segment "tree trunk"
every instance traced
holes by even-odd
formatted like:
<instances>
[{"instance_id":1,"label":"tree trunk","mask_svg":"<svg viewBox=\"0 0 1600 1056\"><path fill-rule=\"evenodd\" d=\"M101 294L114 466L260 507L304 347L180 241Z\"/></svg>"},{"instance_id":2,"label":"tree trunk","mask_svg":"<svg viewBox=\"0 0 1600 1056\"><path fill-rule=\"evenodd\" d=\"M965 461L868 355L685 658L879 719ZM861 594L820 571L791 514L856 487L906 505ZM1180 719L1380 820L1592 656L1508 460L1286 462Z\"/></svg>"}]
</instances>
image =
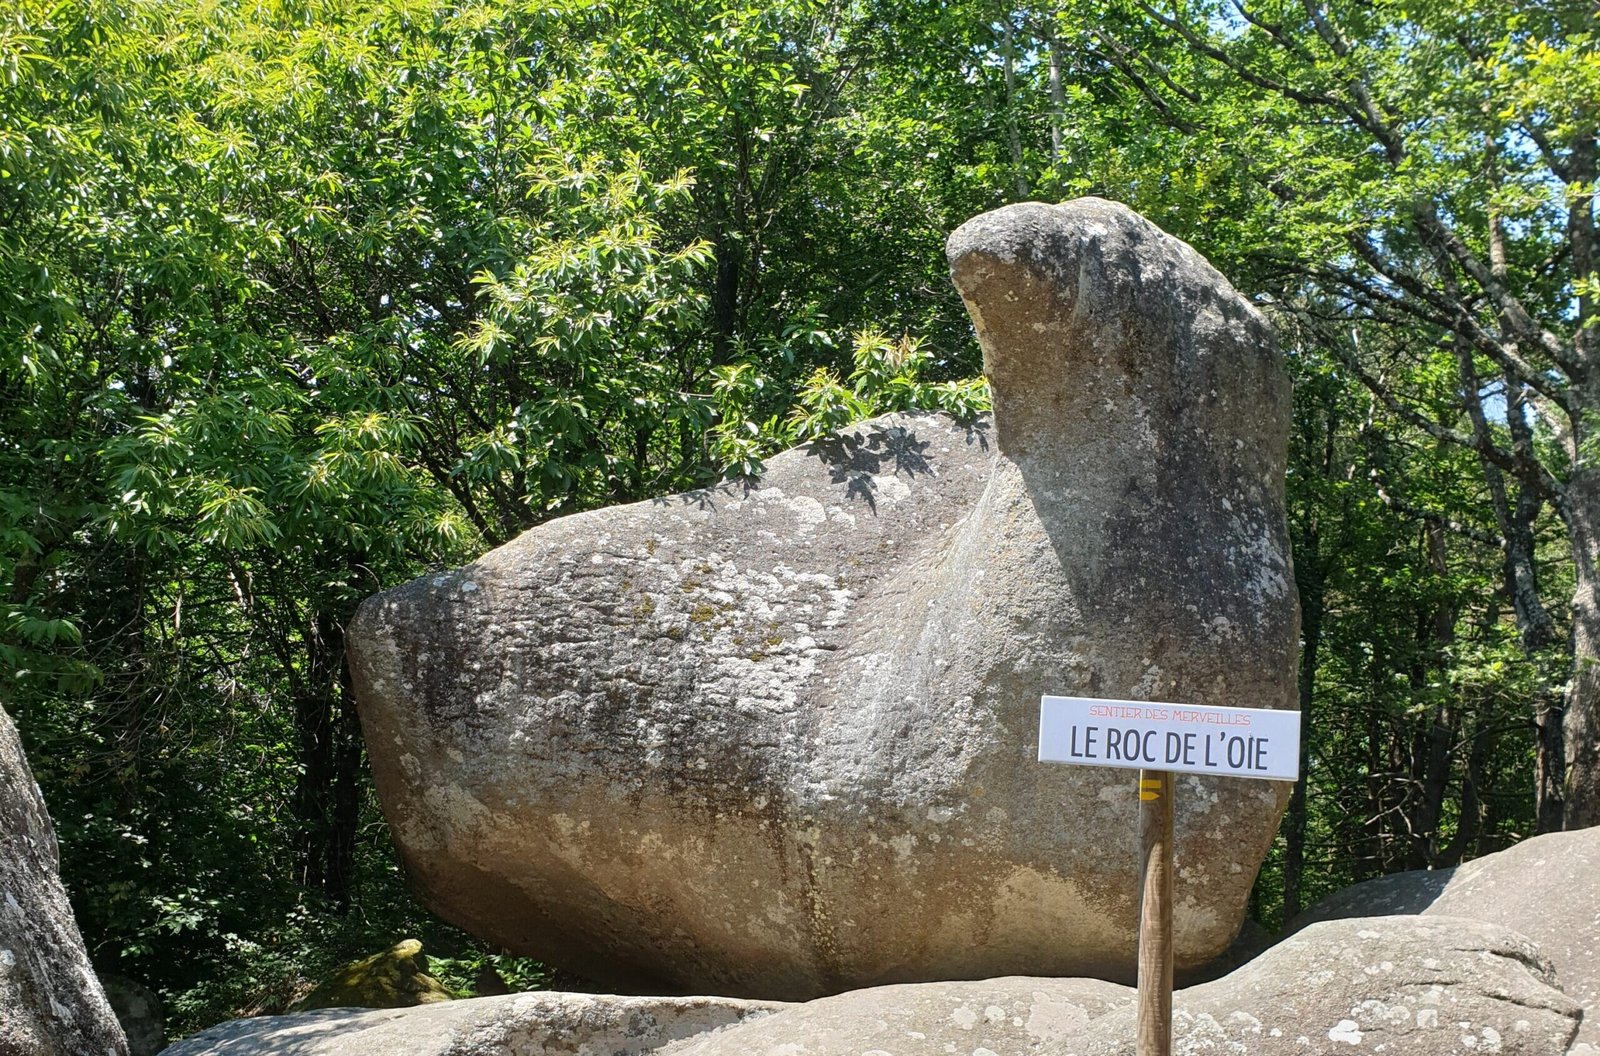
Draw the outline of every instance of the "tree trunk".
<instances>
[{"instance_id":1,"label":"tree trunk","mask_svg":"<svg viewBox=\"0 0 1600 1056\"><path fill-rule=\"evenodd\" d=\"M305 669L300 679L294 703L294 717L300 768L296 786L295 813L298 825L296 879L302 887L321 892L327 879L325 850L327 843L333 747L332 726L334 679L330 663L329 638L333 630L329 623L321 614L308 621Z\"/></svg>"},{"instance_id":2,"label":"tree trunk","mask_svg":"<svg viewBox=\"0 0 1600 1056\"><path fill-rule=\"evenodd\" d=\"M306 645L307 662L295 701L295 719L300 765L294 808L299 827L295 876L300 885L325 897L341 911L348 903L354 878L354 852L359 813L362 742L345 662L342 625L326 614L318 614L310 623Z\"/></svg>"},{"instance_id":3,"label":"tree trunk","mask_svg":"<svg viewBox=\"0 0 1600 1056\"><path fill-rule=\"evenodd\" d=\"M1417 794L1408 822L1409 839L1408 869L1436 867L1445 802L1448 797L1453 764L1451 751L1459 721L1450 703L1441 700L1433 705L1430 724L1425 733L1420 733L1413 763ZM1456 612L1453 606L1443 600L1431 610L1419 613L1416 645L1412 663L1411 682L1414 695L1423 693L1433 668L1448 662L1446 652L1455 637ZM1430 567L1440 578L1449 573L1444 528L1437 519L1424 521L1424 541Z\"/></svg>"},{"instance_id":4,"label":"tree trunk","mask_svg":"<svg viewBox=\"0 0 1600 1056\"><path fill-rule=\"evenodd\" d=\"M1572 670L1561 729L1564 740L1565 782L1565 828L1574 829L1600 825L1600 666L1600 580L1596 580L1600 557L1600 472L1587 466L1593 455L1584 449L1595 441L1589 434L1600 399L1600 312L1600 306L1592 289L1579 287L1573 342L1576 355L1569 398L1573 400L1572 471L1565 490L1563 507L1574 564L1574 594L1572 610ZM1596 269L1595 186L1600 165L1597 129L1592 123L1574 130L1567 166L1569 200L1567 226L1573 276L1591 276Z\"/></svg>"},{"instance_id":5,"label":"tree trunk","mask_svg":"<svg viewBox=\"0 0 1600 1056\"><path fill-rule=\"evenodd\" d=\"M355 852L360 816L362 766L364 761L364 743L358 717L347 658L341 648L338 707L334 730L334 746L332 778L332 808L330 820L324 890L331 903L341 911L348 906L353 890L355 878Z\"/></svg>"},{"instance_id":6,"label":"tree trunk","mask_svg":"<svg viewBox=\"0 0 1600 1056\"><path fill-rule=\"evenodd\" d=\"M1307 825L1307 792L1315 678L1319 655L1323 610L1322 599L1323 586L1321 575L1308 575L1299 582L1302 641L1298 682L1298 701L1301 714L1300 741L1300 772L1289 803L1285 824L1285 851L1283 873L1283 920L1285 924L1303 908L1303 879L1305 867L1305 840ZM1307 541L1312 553L1316 552L1316 534L1313 528Z\"/></svg>"},{"instance_id":7,"label":"tree trunk","mask_svg":"<svg viewBox=\"0 0 1600 1056\"><path fill-rule=\"evenodd\" d=\"M1457 814L1457 829L1447 844L1436 849L1431 865L1435 868L1447 868L1457 865L1470 850L1480 844L1485 818L1485 806L1479 794L1481 777L1487 758L1490 739L1482 728L1474 732L1462 782L1460 804Z\"/></svg>"},{"instance_id":8,"label":"tree trunk","mask_svg":"<svg viewBox=\"0 0 1600 1056\"><path fill-rule=\"evenodd\" d=\"M1386 743L1378 705L1375 695L1365 703L1366 805L1364 853L1358 858L1355 866L1354 879L1359 882L1382 874L1385 849L1386 786L1382 773L1387 761L1384 750Z\"/></svg>"},{"instance_id":9,"label":"tree trunk","mask_svg":"<svg viewBox=\"0 0 1600 1056\"><path fill-rule=\"evenodd\" d=\"M1052 31L1047 41L1049 64L1049 87L1051 103L1050 128L1051 138L1051 163L1056 172L1054 178L1059 187L1063 136L1063 125L1065 109L1061 70L1060 41Z\"/></svg>"},{"instance_id":10,"label":"tree trunk","mask_svg":"<svg viewBox=\"0 0 1600 1056\"><path fill-rule=\"evenodd\" d=\"M1023 165L1023 153L1016 113L1017 102L1016 93L1015 61L1016 41L1012 13L1008 8L1003 13L1003 47L1004 79L1006 98L1006 125L1010 154L1015 182L1015 191L1018 201L1028 198L1028 188Z\"/></svg>"},{"instance_id":11,"label":"tree trunk","mask_svg":"<svg viewBox=\"0 0 1600 1056\"><path fill-rule=\"evenodd\" d=\"M1556 757L1565 759L1565 828L1578 829L1600 824L1600 562L1596 556L1600 543L1600 471L1585 469L1575 472L1566 489L1566 510L1574 567L1574 593L1572 605L1572 673L1561 721L1546 713L1541 738L1562 738L1564 751Z\"/></svg>"},{"instance_id":12,"label":"tree trunk","mask_svg":"<svg viewBox=\"0 0 1600 1056\"><path fill-rule=\"evenodd\" d=\"M714 363L719 365L731 362L735 357L739 326L739 300L743 261L743 251L736 237L727 231L721 231L713 241L714 276L710 302L712 351Z\"/></svg>"}]
</instances>

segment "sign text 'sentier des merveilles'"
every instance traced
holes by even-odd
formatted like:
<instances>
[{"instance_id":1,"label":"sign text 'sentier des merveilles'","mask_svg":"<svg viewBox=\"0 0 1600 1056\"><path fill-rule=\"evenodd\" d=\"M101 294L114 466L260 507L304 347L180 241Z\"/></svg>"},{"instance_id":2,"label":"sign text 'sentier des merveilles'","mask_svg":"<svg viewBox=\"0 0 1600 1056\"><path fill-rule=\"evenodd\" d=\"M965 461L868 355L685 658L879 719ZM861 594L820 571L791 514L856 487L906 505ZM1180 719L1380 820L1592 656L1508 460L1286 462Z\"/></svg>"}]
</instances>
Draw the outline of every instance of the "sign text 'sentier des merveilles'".
<instances>
[{"instance_id":1,"label":"sign text 'sentier des merveilles'","mask_svg":"<svg viewBox=\"0 0 1600 1056\"><path fill-rule=\"evenodd\" d=\"M1294 781L1298 777L1300 712L1072 697L1046 696L1042 697L1038 761Z\"/></svg>"}]
</instances>

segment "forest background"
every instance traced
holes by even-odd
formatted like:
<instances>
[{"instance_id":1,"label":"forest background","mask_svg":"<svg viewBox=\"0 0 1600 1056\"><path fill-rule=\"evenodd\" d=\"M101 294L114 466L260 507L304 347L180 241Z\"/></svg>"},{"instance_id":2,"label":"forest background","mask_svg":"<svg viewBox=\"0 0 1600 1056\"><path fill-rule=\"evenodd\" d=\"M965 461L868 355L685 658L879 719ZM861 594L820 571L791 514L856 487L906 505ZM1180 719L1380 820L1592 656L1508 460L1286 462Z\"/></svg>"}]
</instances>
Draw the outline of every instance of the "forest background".
<instances>
[{"instance_id":1,"label":"forest background","mask_svg":"<svg viewBox=\"0 0 1600 1056\"><path fill-rule=\"evenodd\" d=\"M888 408L983 409L978 350L943 263L943 237L966 218L1010 201L1098 194L1126 202L1197 247L1276 321L1296 388L1289 501L1303 629L1304 776L1252 899L1252 915L1272 929L1322 892L1388 871L1449 865L1541 831L1600 823L1600 609L1596 588L1600 485L1592 459L1600 374L1594 210L1600 69L1593 0L1068 0L1037 8L974 0L258 0L19 0L0 19L0 697L16 719L60 833L64 875L95 963L158 988L177 1034L237 1013L280 1008L329 965L417 934L458 988L487 960L518 986L542 981L539 964L500 956L428 917L407 895L370 788L343 662L342 630L361 598L427 570L457 564L549 518L754 473L771 452Z\"/></svg>"}]
</instances>

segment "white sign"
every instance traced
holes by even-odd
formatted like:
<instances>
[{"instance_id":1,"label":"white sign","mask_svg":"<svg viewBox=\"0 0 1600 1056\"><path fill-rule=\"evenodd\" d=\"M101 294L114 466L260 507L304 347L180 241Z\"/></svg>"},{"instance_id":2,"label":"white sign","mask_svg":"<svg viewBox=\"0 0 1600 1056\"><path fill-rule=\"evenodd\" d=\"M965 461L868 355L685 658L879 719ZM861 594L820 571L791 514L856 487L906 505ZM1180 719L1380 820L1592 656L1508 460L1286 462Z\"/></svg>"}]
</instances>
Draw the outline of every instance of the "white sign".
<instances>
[{"instance_id":1,"label":"white sign","mask_svg":"<svg viewBox=\"0 0 1600 1056\"><path fill-rule=\"evenodd\" d=\"M1046 696L1042 697L1038 761L1294 781L1298 778L1300 715L1299 711L1185 705L1168 703L1069 697Z\"/></svg>"}]
</instances>

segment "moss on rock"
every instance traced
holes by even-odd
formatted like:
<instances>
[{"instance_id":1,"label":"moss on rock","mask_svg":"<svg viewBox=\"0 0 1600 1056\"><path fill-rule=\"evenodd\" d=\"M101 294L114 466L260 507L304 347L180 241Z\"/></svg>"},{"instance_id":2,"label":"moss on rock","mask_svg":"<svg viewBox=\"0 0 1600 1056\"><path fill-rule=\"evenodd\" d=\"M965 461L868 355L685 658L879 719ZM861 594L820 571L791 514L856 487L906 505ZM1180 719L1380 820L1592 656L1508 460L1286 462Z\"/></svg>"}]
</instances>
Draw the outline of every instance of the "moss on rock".
<instances>
[{"instance_id":1,"label":"moss on rock","mask_svg":"<svg viewBox=\"0 0 1600 1056\"><path fill-rule=\"evenodd\" d=\"M294 1011L339 1007L398 1008L449 1000L452 996L438 980L427 974L428 966L419 941L407 938L387 950L347 964L336 970L293 1007Z\"/></svg>"}]
</instances>

